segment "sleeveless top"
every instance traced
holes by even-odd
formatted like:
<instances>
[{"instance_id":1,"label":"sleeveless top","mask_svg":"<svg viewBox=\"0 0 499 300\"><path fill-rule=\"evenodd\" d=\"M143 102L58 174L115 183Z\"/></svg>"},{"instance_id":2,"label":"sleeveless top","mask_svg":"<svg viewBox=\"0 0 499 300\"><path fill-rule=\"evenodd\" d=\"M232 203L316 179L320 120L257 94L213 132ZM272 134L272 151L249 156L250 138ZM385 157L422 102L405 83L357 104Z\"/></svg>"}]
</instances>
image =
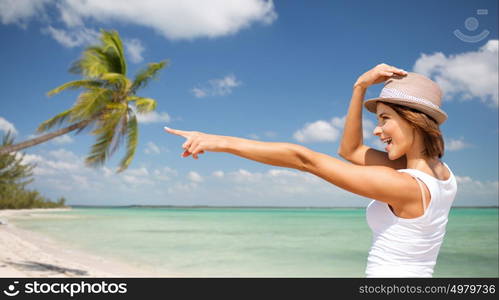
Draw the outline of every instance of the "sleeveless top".
<instances>
[{"instance_id":1,"label":"sleeveless top","mask_svg":"<svg viewBox=\"0 0 499 300\"><path fill-rule=\"evenodd\" d=\"M457 191L457 181L449 167L444 163L450 173L450 177L446 180L440 180L424 172L414 169L402 169L397 171L407 173L414 177L419 184L422 191L421 181L426 185L431 195L431 201L422 216L410 219L397 217L392 211L387 203L375 200L368 205L366 214L367 222L373 233L373 238L367 261L366 277L432 277L433 271L445 233L449 212Z\"/></svg>"}]
</instances>

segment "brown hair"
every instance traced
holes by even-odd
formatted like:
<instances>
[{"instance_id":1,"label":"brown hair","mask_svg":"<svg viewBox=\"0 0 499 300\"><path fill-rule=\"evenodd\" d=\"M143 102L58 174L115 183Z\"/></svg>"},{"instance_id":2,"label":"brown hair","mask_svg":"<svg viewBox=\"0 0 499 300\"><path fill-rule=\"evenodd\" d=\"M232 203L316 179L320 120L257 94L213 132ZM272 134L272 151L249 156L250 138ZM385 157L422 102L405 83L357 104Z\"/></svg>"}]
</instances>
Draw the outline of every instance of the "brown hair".
<instances>
[{"instance_id":1,"label":"brown hair","mask_svg":"<svg viewBox=\"0 0 499 300\"><path fill-rule=\"evenodd\" d=\"M422 136L425 149L422 153L425 157L431 158L437 156L441 159L444 154L444 140L438 124L433 118L424 113L406 106L379 101L392 108L400 116L410 124L410 126L420 132Z\"/></svg>"}]
</instances>

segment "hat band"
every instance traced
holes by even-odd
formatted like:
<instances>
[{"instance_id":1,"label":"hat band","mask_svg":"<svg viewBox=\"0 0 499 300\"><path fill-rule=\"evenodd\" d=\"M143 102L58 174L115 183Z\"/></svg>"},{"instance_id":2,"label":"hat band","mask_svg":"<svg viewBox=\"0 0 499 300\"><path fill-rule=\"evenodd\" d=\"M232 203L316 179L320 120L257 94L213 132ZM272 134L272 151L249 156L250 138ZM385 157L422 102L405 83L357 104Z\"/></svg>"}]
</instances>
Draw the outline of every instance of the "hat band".
<instances>
[{"instance_id":1,"label":"hat band","mask_svg":"<svg viewBox=\"0 0 499 300\"><path fill-rule=\"evenodd\" d=\"M425 99L412 96L398 90L390 88L383 88L381 92L379 97L382 98L398 98L410 100L412 102L418 103L439 110L439 107L433 103Z\"/></svg>"}]
</instances>

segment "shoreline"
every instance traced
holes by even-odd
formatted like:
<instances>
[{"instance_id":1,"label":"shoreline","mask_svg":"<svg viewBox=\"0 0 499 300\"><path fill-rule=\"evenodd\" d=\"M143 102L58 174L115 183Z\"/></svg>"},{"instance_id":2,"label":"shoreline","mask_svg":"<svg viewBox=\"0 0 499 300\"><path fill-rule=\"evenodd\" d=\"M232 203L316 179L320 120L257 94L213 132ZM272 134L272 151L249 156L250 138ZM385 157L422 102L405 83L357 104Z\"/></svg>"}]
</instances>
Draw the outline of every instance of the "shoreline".
<instances>
[{"instance_id":1,"label":"shoreline","mask_svg":"<svg viewBox=\"0 0 499 300\"><path fill-rule=\"evenodd\" d=\"M68 211L72 208L55 208L53 209L34 209L0 210L0 245L0 278L27 277L36 277L41 278L54 277L173 277L158 274L151 270L146 270L115 260L90 254L77 249L67 247L54 239L39 233L19 228L9 221L18 218L27 218L40 212L51 212Z\"/></svg>"}]
</instances>

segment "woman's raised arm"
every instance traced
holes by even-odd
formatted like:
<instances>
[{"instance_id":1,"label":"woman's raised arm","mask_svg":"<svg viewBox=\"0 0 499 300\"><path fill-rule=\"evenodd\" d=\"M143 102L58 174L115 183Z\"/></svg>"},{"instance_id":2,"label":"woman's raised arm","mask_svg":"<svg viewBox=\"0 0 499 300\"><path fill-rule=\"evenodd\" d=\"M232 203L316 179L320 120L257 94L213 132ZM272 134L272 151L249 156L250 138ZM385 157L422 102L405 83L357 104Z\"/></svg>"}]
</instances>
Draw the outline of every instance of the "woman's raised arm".
<instances>
[{"instance_id":1,"label":"woman's raised arm","mask_svg":"<svg viewBox=\"0 0 499 300\"><path fill-rule=\"evenodd\" d=\"M366 91L364 87L358 85L354 86L352 96L349 107L344 126L343 135L338 150L338 154L344 158L349 160L349 156L355 152L363 143L362 109L362 106Z\"/></svg>"},{"instance_id":2,"label":"woman's raised arm","mask_svg":"<svg viewBox=\"0 0 499 300\"><path fill-rule=\"evenodd\" d=\"M353 91L344 127L342 139L338 150L338 154L349 161L359 164L362 159L355 159L354 156L355 152L363 146L362 108L366 91L369 86L383 82L393 75L407 75L406 71L384 64L380 64L360 76L353 87Z\"/></svg>"}]
</instances>

